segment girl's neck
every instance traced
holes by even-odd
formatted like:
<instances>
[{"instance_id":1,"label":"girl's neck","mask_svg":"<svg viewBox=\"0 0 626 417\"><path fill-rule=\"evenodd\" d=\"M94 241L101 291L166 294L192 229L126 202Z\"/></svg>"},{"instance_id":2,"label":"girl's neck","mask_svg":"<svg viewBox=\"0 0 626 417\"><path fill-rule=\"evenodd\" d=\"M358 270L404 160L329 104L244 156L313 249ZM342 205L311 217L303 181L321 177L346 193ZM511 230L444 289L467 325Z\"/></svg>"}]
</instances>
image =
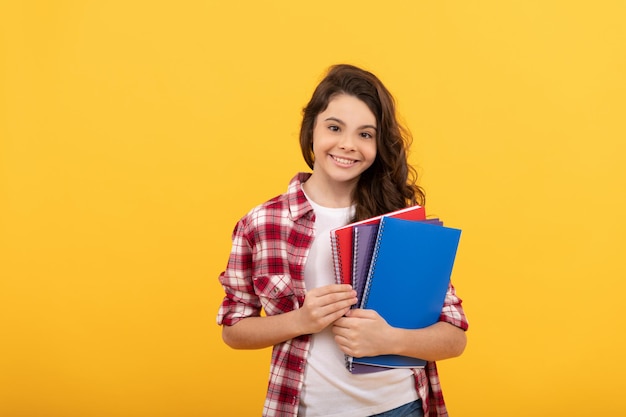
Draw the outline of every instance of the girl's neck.
<instances>
[{"instance_id":1,"label":"girl's neck","mask_svg":"<svg viewBox=\"0 0 626 417\"><path fill-rule=\"evenodd\" d=\"M306 182L302 184L304 191L310 199L321 206L329 208L341 208L353 206L352 195L356 183L339 184L335 183L331 184L318 178L313 174Z\"/></svg>"}]
</instances>

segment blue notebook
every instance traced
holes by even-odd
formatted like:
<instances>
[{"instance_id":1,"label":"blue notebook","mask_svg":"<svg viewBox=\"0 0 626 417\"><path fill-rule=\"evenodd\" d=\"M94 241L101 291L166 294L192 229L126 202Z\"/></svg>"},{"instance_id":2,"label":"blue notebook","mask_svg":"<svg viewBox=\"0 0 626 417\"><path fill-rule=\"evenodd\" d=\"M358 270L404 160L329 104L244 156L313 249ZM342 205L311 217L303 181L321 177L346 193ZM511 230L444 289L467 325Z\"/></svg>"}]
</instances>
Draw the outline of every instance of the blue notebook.
<instances>
[{"instance_id":1,"label":"blue notebook","mask_svg":"<svg viewBox=\"0 0 626 417\"><path fill-rule=\"evenodd\" d=\"M360 307L377 311L391 326L410 329L422 328L436 323L439 319L447 291L460 238L461 230L427 222L411 221L387 217L383 217L380 223L371 263ZM424 360L396 355L382 355L374 357L351 358L347 367L352 371L352 364L358 364L388 367L420 367L426 364Z\"/></svg>"},{"instance_id":2,"label":"blue notebook","mask_svg":"<svg viewBox=\"0 0 626 417\"><path fill-rule=\"evenodd\" d=\"M353 253L351 282L354 289L356 290L358 303L355 308L359 305L362 298L368 274L370 269L371 261L376 241L379 224L358 224L353 227ZM443 222L438 218L430 218L432 219L413 220L443 226Z\"/></svg>"}]
</instances>

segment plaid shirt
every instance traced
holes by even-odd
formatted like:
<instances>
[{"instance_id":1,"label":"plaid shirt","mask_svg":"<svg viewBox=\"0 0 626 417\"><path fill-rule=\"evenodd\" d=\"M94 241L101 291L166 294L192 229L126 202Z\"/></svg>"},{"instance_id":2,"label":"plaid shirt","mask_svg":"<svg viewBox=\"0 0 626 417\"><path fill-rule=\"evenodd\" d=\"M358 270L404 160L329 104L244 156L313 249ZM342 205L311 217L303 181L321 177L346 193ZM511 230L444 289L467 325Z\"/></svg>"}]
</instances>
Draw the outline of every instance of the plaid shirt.
<instances>
[{"instance_id":1,"label":"plaid shirt","mask_svg":"<svg viewBox=\"0 0 626 417\"><path fill-rule=\"evenodd\" d=\"M305 296L304 268L308 253L314 238L314 212L301 189L301 185L311 174L299 173L291 181L287 192L253 209L237 223L233 235L232 249L226 270L218 277L226 292L218 313L217 320L218 325L232 325L245 317L260 316L262 308L266 315L275 315L294 310L303 305ZM263 416L297 416L299 401L310 342L310 335L303 335L273 346L269 380ZM426 367L414 370L418 395L422 398L425 415L431 417L442 417L447 415L435 362L429 362ZM454 288L450 285L440 319L465 330L469 327L461 305L461 300L456 296Z\"/></svg>"}]
</instances>

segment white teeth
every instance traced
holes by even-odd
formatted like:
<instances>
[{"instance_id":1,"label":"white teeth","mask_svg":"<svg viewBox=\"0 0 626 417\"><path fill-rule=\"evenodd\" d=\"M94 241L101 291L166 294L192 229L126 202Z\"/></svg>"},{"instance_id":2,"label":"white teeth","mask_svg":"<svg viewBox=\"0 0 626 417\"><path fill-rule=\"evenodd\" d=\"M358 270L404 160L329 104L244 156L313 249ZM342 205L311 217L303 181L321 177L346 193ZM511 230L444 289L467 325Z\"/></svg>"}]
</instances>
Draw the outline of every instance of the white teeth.
<instances>
[{"instance_id":1,"label":"white teeth","mask_svg":"<svg viewBox=\"0 0 626 417\"><path fill-rule=\"evenodd\" d=\"M355 163L355 161L350 159L346 159L334 156L332 157L338 162L342 164L351 164Z\"/></svg>"}]
</instances>

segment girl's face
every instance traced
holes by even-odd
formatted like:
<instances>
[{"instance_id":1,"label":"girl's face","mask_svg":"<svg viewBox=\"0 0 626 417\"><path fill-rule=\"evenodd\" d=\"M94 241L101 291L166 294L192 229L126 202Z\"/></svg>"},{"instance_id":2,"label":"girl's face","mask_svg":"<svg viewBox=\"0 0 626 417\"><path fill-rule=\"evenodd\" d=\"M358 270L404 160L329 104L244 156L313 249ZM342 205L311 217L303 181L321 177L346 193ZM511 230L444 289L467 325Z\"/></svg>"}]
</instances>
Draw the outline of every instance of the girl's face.
<instances>
[{"instance_id":1,"label":"girl's face","mask_svg":"<svg viewBox=\"0 0 626 417\"><path fill-rule=\"evenodd\" d=\"M332 98L324 111L318 114L313 132L313 149L315 157L313 171L315 175L331 182L338 182L344 184L357 182L361 174L373 164L377 153L376 140L376 118L364 102L353 96L345 94L341 94Z\"/></svg>"}]
</instances>

